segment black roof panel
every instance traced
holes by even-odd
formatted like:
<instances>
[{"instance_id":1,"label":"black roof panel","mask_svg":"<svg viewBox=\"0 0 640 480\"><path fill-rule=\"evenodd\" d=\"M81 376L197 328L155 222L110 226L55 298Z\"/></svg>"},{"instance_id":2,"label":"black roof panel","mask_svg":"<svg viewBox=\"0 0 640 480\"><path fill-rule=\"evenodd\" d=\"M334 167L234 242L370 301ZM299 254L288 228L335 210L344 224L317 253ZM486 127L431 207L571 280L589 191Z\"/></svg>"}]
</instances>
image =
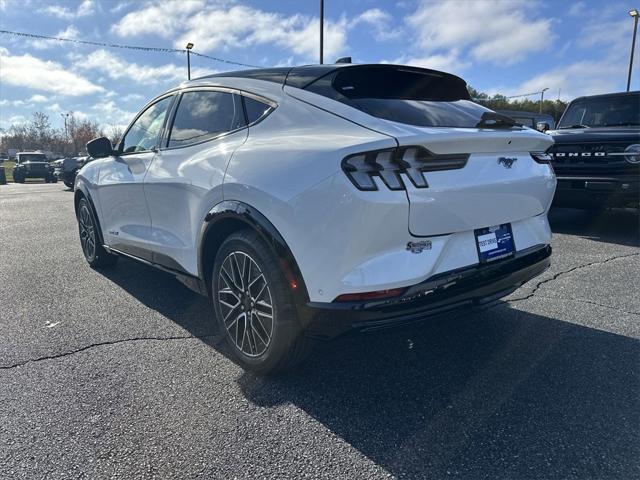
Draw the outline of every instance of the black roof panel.
<instances>
[{"instance_id":1,"label":"black roof panel","mask_svg":"<svg viewBox=\"0 0 640 480\"><path fill-rule=\"evenodd\" d=\"M390 69L395 70L400 68L415 71L429 72L447 75L451 77L458 78L453 75L443 72L415 67L387 64L318 64L292 67L280 67L223 72L199 78L198 80L209 78L229 77L242 78L250 78L260 80L269 81L283 85L284 84L298 88L304 88L322 77L342 68L371 68Z\"/></svg>"}]
</instances>

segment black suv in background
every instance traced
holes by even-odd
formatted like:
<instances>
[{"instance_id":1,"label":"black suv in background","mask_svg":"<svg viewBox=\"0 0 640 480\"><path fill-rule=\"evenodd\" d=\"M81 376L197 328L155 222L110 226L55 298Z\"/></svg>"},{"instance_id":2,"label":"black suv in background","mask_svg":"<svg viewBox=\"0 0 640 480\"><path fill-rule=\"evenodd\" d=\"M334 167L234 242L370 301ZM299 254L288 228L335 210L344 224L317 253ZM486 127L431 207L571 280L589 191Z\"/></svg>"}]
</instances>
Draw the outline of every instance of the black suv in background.
<instances>
[{"instance_id":1,"label":"black suv in background","mask_svg":"<svg viewBox=\"0 0 640 480\"><path fill-rule=\"evenodd\" d=\"M43 178L48 183L53 183L57 182L57 178L55 177L53 168L49 163L45 154L40 152L19 152L16 156L17 162L13 170L13 178L16 183L24 183L26 178Z\"/></svg>"},{"instance_id":2,"label":"black suv in background","mask_svg":"<svg viewBox=\"0 0 640 480\"><path fill-rule=\"evenodd\" d=\"M631 206L636 208L640 207L640 91L580 97L568 105L555 130L547 132L554 137L555 143L549 150L558 181L553 205L557 206L590 209Z\"/></svg>"}]
</instances>

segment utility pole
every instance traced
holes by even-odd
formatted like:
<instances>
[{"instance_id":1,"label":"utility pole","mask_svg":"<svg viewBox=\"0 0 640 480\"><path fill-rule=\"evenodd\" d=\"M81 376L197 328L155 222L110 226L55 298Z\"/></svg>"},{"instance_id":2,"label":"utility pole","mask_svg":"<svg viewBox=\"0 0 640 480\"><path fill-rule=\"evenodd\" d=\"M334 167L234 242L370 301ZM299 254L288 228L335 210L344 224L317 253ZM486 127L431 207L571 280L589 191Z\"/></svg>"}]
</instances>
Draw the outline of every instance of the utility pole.
<instances>
[{"instance_id":1,"label":"utility pole","mask_svg":"<svg viewBox=\"0 0 640 480\"><path fill-rule=\"evenodd\" d=\"M634 10L629 11L629 15L634 18L634 28L633 33L631 50L629 68L628 75L627 88L627 92L630 91L630 87L632 72L634 52L635 47L638 22L639 13L637 9L632 9Z\"/></svg>"},{"instance_id":2,"label":"utility pole","mask_svg":"<svg viewBox=\"0 0 640 480\"><path fill-rule=\"evenodd\" d=\"M188 80L191 80L190 69L190 50L193 48L194 44L190 42L186 45L187 60L188 74Z\"/></svg>"},{"instance_id":3,"label":"utility pole","mask_svg":"<svg viewBox=\"0 0 640 480\"><path fill-rule=\"evenodd\" d=\"M321 64L323 64L323 33L324 27L323 29L324 23L324 0L320 0L320 41L319 62Z\"/></svg>"},{"instance_id":4,"label":"utility pole","mask_svg":"<svg viewBox=\"0 0 640 480\"><path fill-rule=\"evenodd\" d=\"M544 92L549 89L548 87L543 89L542 88L541 95L539 110L539 113L542 113L542 109L544 97Z\"/></svg>"}]
</instances>

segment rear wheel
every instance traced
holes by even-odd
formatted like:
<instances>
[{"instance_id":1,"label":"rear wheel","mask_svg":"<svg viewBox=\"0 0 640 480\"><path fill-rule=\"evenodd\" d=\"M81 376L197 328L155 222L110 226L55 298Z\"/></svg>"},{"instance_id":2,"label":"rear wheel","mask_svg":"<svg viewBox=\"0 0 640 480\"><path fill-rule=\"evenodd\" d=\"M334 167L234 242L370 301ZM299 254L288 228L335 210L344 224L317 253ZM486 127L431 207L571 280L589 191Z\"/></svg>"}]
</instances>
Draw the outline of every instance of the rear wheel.
<instances>
[{"instance_id":1,"label":"rear wheel","mask_svg":"<svg viewBox=\"0 0 640 480\"><path fill-rule=\"evenodd\" d=\"M96 268L107 267L115 264L119 258L116 255L110 254L104 249L99 240L97 221L96 220L91 206L85 198L82 198L78 204L77 217L82 250L86 260L92 268Z\"/></svg>"},{"instance_id":2,"label":"rear wheel","mask_svg":"<svg viewBox=\"0 0 640 480\"><path fill-rule=\"evenodd\" d=\"M212 296L218 324L237 360L244 368L263 374L271 374L290 369L302 360L310 350L310 342L305 336L296 317L296 310L291 293L276 256L257 234L251 231L242 231L233 234L222 244L215 259L212 278Z\"/></svg>"},{"instance_id":3,"label":"rear wheel","mask_svg":"<svg viewBox=\"0 0 640 480\"><path fill-rule=\"evenodd\" d=\"M65 186L69 187L68 188L73 190L74 186L74 183L66 180L62 181L64 182Z\"/></svg>"},{"instance_id":4,"label":"rear wheel","mask_svg":"<svg viewBox=\"0 0 640 480\"><path fill-rule=\"evenodd\" d=\"M19 183L23 183L25 182L25 178L22 174L18 173L14 173L14 182Z\"/></svg>"}]
</instances>

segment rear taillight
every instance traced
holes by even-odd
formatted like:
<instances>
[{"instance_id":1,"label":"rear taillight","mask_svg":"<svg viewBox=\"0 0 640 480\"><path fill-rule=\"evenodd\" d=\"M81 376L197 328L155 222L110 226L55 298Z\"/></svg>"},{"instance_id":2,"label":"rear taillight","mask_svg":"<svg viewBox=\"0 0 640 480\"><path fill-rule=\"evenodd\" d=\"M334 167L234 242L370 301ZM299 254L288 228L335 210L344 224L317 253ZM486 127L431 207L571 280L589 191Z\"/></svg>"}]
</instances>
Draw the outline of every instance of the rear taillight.
<instances>
[{"instance_id":1,"label":"rear taillight","mask_svg":"<svg viewBox=\"0 0 640 480\"><path fill-rule=\"evenodd\" d=\"M538 163L543 164L547 164L549 167L552 173L556 174L555 173L552 162L553 158L551 154L544 152L531 152L531 157Z\"/></svg>"},{"instance_id":2,"label":"rear taillight","mask_svg":"<svg viewBox=\"0 0 640 480\"><path fill-rule=\"evenodd\" d=\"M411 146L354 154L347 157L342 161L342 169L354 185L360 190L371 191L379 190L373 177L378 177L391 190L406 190L404 176L417 188L428 188L428 183L423 173L429 172L464 168L470 155L464 154L451 154L443 155L433 154L423 147L419 146Z\"/></svg>"},{"instance_id":3,"label":"rear taillight","mask_svg":"<svg viewBox=\"0 0 640 480\"><path fill-rule=\"evenodd\" d=\"M553 159L551 155L545 152L531 152L531 155L534 160L538 163L545 164L550 164L552 160Z\"/></svg>"}]
</instances>

